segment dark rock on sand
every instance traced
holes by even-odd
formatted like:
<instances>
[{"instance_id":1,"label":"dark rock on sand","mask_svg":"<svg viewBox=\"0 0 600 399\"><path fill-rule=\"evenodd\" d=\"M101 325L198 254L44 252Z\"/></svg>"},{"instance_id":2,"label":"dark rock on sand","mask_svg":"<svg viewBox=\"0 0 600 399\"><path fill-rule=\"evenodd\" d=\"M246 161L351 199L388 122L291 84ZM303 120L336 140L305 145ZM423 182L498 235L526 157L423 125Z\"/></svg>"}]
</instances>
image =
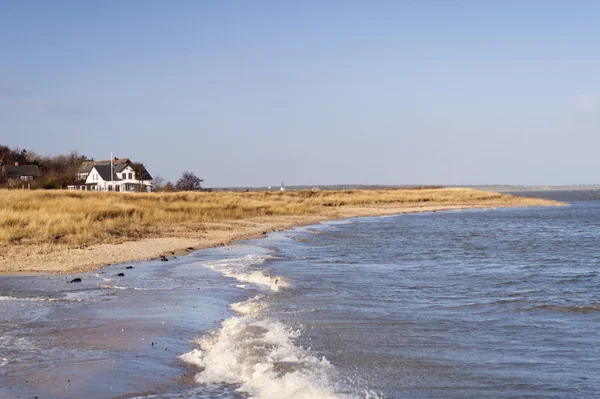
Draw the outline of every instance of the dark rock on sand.
<instances>
[{"instance_id":1,"label":"dark rock on sand","mask_svg":"<svg viewBox=\"0 0 600 399\"><path fill-rule=\"evenodd\" d=\"M75 278L69 281L66 282L70 283L77 283L82 282L82 279L80 278Z\"/></svg>"},{"instance_id":2,"label":"dark rock on sand","mask_svg":"<svg viewBox=\"0 0 600 399\"><path fill-rule=\"evenodd\" d=\"M126 269L133 269L133 266L126 266Z\"/></svg>"},{"instance_id":3,"label":"dark rock on sand","mask_svg":"<svg viewBox=\"0 0 600 399\"><path fill-rule=\"evenodd\" d=\"M118 273L117 276L122 277L126 275L123 273Z\"/></svg>"}]
</instances>

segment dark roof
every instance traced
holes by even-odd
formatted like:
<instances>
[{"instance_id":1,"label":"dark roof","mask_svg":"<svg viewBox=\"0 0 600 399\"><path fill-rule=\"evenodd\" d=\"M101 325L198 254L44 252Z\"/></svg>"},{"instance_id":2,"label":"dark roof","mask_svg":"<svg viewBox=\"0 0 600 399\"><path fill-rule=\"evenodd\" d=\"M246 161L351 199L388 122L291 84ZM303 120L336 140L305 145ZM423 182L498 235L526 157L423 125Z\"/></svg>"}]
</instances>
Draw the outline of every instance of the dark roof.
<instances>
[{"instance_id":1,"label":"dark roof","mask_svg":"<svg viewBox=\"0 0 600 399\"><path fill-rule=\"evenodd\" d=\"M99 164L94 166L99 175L101 176L103 180L107 181L111 181L111 167L110 163L106 164ZM119 181L122 179L121 178L117 176L113 169L113 181Z\"/></svg>"},{"instance_id":2,"label":"dark roof","mask_svg":"<svg viewBox=\"0 0 600 399\"><path fill-rule=\"evenodd\" d=\"M130 166L127 164L118 164L114 166L114 172L116 173L120 173L128 166Z\"/></svg>"},{"instance_id":3,"label":"dark roof","mask_svg":"<svg viewBox=\"0 0 600 399\"><path fill-rule=\"evenodd\" d=\"M114 171L116 173L123 173L121 172L129 166L130 167L131 167L136 174L136 179L141 180L152 180L152 176L149 174L147 170L143 164L120 164L116 165L115 164Z\"/></svg>"},{"instance_id":4,"label":"dark roof","mask_svg":"<svg viewBox=\"0 0 600 399\"><path fill-rule=\"evenodd\" d=\"M100 160L98 161L88 161L82 162L77 171L77 174L90 173L93 167L97 165L110 165L111 161L109 160ZM130 158L124 158L120 159L116 159L114 164L119 166L123 165L123 167L131 163Z\"/></svg>"},{"instance_id":5,"label":"dark roof","mask_svg":"<svg viewBox=\"0 0 600 399\"><path fill-rule=\"evenodd\" d=\"M150 180L154 179L152 177L147 170L144 165L141 165L140 169L138 170L141 174L141 176L135 176L139 179L137 180ZM135 170L137 168L134 166L131 167Z\"/></svg>"},{"instance_id":6,"label":"dark roof","mask_svg":"<svg viewBox=\"0 0 600 399\"><path fill-rule=\"evenodd\" d=\"M18 165L20 166L12 165L7 165L2 168L2 171L6 174L7 178L18 178L21 176L32 176L37 177L41 174L37 165Z\"/></svg>"}]
</instances>

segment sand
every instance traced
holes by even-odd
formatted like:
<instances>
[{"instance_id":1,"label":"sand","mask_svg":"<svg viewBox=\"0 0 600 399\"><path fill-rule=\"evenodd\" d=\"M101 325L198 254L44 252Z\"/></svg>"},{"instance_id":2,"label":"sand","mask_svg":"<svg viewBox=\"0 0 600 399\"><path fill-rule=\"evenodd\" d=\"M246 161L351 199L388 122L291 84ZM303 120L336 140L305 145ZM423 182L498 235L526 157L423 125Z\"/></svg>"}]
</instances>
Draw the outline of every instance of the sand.
<instances>
[{"instance_id":1,"label":"sand","mask_svg":"<svg viewBox=\"0 0 600 399\"><path fill-rule=\"evenodd\" d=\"M92 245L84 248L71 248L53 244L41 246L9 246L0 249L4 253L0 254L0 273L14 274L25 273L46 273L69 274L95 270L107 265L152 259L164 256L175 256L195 250L222 245L227 245L235 241L257 238L273 231L289 229L293 227L314 224L323 221L356 217L378 216L422 212L430 212L471 208L486 208L484 205L467 206L463 205L411 206L399 206L387 205L383 206L345 207L327 211L317 215L266 217L227 221L216 223L207 223L204 230L199 232L184 232L181 236L171 237L149 238L117 244Z\"/></svg>"}]
</instances>

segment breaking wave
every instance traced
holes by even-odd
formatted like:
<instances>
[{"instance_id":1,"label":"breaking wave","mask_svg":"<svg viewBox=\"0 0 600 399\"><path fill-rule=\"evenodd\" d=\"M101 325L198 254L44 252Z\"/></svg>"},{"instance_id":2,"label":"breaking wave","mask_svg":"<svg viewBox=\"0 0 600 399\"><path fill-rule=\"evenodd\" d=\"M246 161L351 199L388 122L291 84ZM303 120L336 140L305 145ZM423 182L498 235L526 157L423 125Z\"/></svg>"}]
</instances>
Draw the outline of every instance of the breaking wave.
<instances>
[{"instance_id":1,"label":"breaking wave","mask_svg":"<svg viewBox=\"0 0 600 399\"><path fill-rule=\"evenodd\" d=\"M326 359L315 356L311 351L295 345L295 340L299 337L300 332L266 316L263 311L268 307L262 300L264 296L260 295L249 300L230 305L238 315L224 321L220 329L204 336L195 342L200 347L179 357L186 362L196 365L202 369L195 377L198 383L207 384L226 383L239 385L238 390L258 399L302 398L340 398L334 387L335 369Z\"/></svg>"},{"instance_id":2,"label":"breaking wave","mask_svg":"<svg viewBox=\"0 0 600 399\"><path fill-rule=\"evenodd\" d=\"M221 273L225 276L234 278L243 283L248 283L268 288L272 291L277 291L288 287L288 283L282 276L272 275L267 271L256 267L272 257L270 254L249 254L244 256L234 258L217 260L203 263L204 266Z\"/></svg>"}]
</instances>

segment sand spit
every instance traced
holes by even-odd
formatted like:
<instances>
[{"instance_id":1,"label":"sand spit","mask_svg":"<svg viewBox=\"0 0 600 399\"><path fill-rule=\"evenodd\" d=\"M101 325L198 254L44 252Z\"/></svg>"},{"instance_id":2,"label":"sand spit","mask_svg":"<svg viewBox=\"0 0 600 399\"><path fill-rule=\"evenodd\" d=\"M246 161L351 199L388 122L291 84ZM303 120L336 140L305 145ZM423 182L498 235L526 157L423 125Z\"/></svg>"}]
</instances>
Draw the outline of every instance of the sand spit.
<instances>
[{"instance_id":1,"label":"sand spit","mask_svg":"<svg viewBox=\"0 0 600 399\"><path fill-rule=\"evenodd\" d=\"M302 214L295 215L294 210L282 215L258 215L246 214L234 219L203 221L200 229L197 222L193 223L180 222L176 224L158 223L145 227L146 234L140 234L130 239L121 236L116 242L94 243L100 241L89 238L90 245L56 242L57 240L27 244L11 241L0 241L0 273L7 273L11 274L32 272L61 273L77 273L97 269L109 264L120 263L151 259L162 257L167 260L171 257L210 247L229 244L234 241L261 237L269 232L331 220L359 217L477 208L561 205L557 202L526 198L518 198L494 193L498 197L470 200L444 201L438 204L430 200L405 203L401 202L377 204L353 205L311 205L307 205ZM421 190L423 196L428 192L441 190ZM469 190L477 194L482 192Z\"/></svg>"}]
</instances>

